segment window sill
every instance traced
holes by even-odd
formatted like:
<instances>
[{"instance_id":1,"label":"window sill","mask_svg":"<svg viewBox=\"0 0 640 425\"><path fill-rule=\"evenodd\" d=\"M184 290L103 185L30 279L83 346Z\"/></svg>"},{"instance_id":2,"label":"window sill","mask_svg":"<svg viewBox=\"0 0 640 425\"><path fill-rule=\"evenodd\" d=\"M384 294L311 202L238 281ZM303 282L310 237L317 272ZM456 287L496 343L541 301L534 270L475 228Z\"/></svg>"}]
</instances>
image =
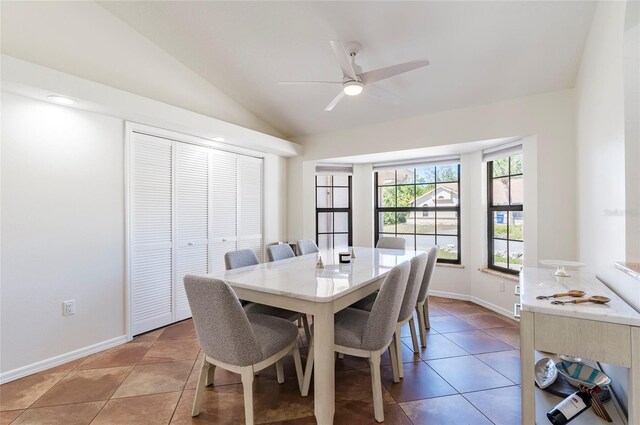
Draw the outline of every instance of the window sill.
<instances>
[{"instance_id":1,"label":"window sill","mask_svg":"<svg viewBox=\"0 0 640 425\"><path fill-rule=\"evenodd\" d=\"M480 268L479 271L485 273L498 277L517 282L519 281L519 276L501 272L499 271L487 268Z\"/></svg>"},{"instance_id":2,"label":"window sill","mask_svg":"<svg viewBox=\"0 0 640 425\"><path fill-rule=\"evenodd\" d=\"M436 266L439 267L454 268L463 269L465 268L464 265L459 264L445 263L436 263Z\"/></svg>"}]
</instances>

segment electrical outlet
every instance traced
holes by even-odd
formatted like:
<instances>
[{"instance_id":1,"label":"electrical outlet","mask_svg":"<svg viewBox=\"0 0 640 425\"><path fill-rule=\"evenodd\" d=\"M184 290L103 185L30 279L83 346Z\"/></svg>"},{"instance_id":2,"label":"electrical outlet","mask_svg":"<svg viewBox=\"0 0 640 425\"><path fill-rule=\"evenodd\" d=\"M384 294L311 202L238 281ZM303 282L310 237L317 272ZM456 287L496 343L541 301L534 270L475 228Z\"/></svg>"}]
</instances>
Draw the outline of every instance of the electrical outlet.
<instances>
[{"instance_id":1,"label":"electrical outlet","mask_svg":"<svg viewBox=\"0 0 640 425\"><path fill-rule=\"evenodd\" d=\"M71 300L67 301L63 301L63 314L64 316L73 315L75 314L75 300Z\"/></svg>"}]
</instances>

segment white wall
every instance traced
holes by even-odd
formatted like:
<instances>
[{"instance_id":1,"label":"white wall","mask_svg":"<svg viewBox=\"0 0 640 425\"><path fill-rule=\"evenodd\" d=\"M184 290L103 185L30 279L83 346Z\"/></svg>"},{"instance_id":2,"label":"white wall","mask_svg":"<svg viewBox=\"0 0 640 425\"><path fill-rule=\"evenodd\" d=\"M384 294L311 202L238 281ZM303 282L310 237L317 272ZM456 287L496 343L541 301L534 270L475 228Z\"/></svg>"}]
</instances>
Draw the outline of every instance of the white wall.
<instances>
[{"instance_id":1,"label":"white wall","mask_svg":"<svg viewBox=\"0 0 640 425\"><path fill-rule=\"evenodd\" d=\"M69 2L53 1L49 2L1 2L1 43L2 53L133 93L258 131L280 137L278 131L224 93L94 1Z\"/></svg>"},{"instance_id":2,"label":"white wall","mask_svg":"<svg viewBox=\"0 0 640 425\"><path fill-rule=\"evenodd\" d=\"M124 318L125 211L124 206L124 119L56 105L9 93L2 92L1 218L1 253L0 380L13 379L110 345L124 342L125 327ZM264 155L265 194L265 244L286 239L286 158L268 153ZM76 315L62 317L62 302L70 299L76 300Z\"/></svg>"},{"instance_id":3,"label":"white wall","mask_svg":"<svg viewBox=\"0 0 640 425\"><path fill-rule=\"evenodd\" d=\"M2 195L1 356L1 371L4 372L80 348L121 336L124 328L124 212L123 121L3 93L2 100ZM62 317L62 301L76 299L76 315Z\"/></svg>"},{"instance_id":4,"label":"white wall","mask_svg":"<svg viewBox=\"0 0 640 425\"><path fill-rule=\"evenodd\" d=\"M576 259L575 194L574 105L573 90L567 90L491 104L427 115L338 132L295 139L305 147L304 155L289 159L288 180L288 235L291 240L314 237L313 162L318 160L366 154L462 143L518 136L524 136L525 172L528 176L525 180L526 250L526 265L535 266L538 258ZM484 168L479 152L462 156L462 239L462 261L464 269L439 267L434 276L432 290L477 301L505 313L510 312L516 299L513 295L514 282L478 272L477 268L486 267L486 194ZM372 179L365 166L354 170L354 203L354 242L372 242ZM367 210L359 202L370 206Z\"/></svg>"},{"instance_id":5,"label":"white wall","mask_svg":"<svg viewBox=\"0 0 640 425\"><path fill-rule=\"evenodd\" d=\"M636 224L626 231L626 219L637 223L637 214L638 184L638 132L631 132L625 136L625 96L638 96L638 73L630 88L624 85L623 54L625 19L625 6L625 2L600 2L597 6L585 48L576 86L576 130L578 161L577 171L579 192L577 217L579 225L579 259L587 264L589 270L595 273L619 295L640 311L640 283L614 268L614 261L638 261L635 245L640 237ZM626 406L626 390L628 386L625 369L605 366L605 370L612 376L614 389L619 396L622 404ZM635 26L627 27L638 37L638 16L634 15ZM637 38L629 40L625 47L638 46ZM633 194L635 199L628 199L632 202L628 206L624 192ZM625 238L632 239L628 245L630 256L625 252ZM625 162L635 169L625 171ZM637 6L627 12L638 14ZM594 192L598 194L597 202L592 201ZM633 148L625 155L625 145ZM636 130L638 115L629 118L636 121Z\"/></svg>"}]
</instances>

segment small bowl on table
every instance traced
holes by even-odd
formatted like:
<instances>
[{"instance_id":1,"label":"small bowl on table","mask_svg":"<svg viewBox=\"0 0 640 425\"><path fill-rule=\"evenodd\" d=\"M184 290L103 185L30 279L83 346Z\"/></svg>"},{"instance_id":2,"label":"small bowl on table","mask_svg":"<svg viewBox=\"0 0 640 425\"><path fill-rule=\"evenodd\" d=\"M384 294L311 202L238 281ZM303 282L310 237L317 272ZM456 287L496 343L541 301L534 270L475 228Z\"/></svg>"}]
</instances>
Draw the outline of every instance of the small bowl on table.
<instances>
[{"instance_id":1,"label":"small bowl on table","mask_svg":"<svg viewBox=\"0 0 640 425\"><path fill-rule=\"evenodd\" d=\"M555 363L556 368L560 374L566 378L569 383L575 387L580 385L584 385L591 388L597 385L602 388L610 384L611 380L606 374L599 370L585 364L581 363L566 361Z\"/></svg>"}]
</instances>

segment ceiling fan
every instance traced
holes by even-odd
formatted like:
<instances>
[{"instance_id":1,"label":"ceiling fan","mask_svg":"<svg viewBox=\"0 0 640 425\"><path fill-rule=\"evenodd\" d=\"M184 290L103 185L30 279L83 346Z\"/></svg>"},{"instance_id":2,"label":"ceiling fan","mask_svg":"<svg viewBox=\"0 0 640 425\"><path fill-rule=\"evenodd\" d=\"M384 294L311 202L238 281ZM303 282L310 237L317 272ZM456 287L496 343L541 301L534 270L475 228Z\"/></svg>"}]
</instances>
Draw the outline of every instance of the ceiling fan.
<instances>
[{"instance_id":1,"label":"ceiling fan","mask_svg":"<svg viewBox=\"0 0 640 425\"><path fill-rule=\"evenodd\" d=\"M330 111L346 96L355 96L363 93L395 103L399 101L398 96L373 84L379 81L429 65L429 60L420 60L412 61L364 72L359 66L355 64L355 58L362 46L356 42L352 42L344 43L340 41L330 41L331 45L341 68L343 75L342 81L293 81L281 82L278 84L319 84L342 85L342 89L326 107L324 111Z\"/></svg>"}]
</instances>

